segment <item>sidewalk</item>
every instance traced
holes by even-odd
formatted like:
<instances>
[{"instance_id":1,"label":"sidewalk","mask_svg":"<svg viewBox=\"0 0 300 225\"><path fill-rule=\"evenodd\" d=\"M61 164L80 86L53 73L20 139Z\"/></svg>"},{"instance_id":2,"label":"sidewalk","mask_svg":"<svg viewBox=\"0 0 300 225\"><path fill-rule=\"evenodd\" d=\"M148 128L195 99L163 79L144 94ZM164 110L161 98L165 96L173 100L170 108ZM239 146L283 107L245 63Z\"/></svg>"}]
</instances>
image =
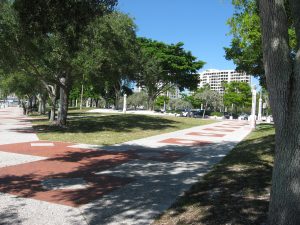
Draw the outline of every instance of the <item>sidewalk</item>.
<instances>
[{"instance_id":1,"label":"sidewalk","mask_svg":"<svg viewBox=\"0 0 300 225\"><path fill-rule=\"evenodd\" d=\"M23 136L22 141L27 143L17 143L19 139L10 144L0 142L0 154L12 154L32 159L22 164L16 159L16 165L0 168L0 220L7 224L36 224L133 224L150 224L154 218L168 208L176 199L180 195L187 190L216 163L221 159L240 141L252 131L247 123L239 121L224 121L218 123L201 126L132 141L117 145L105 147L100 147L80 144L39 141L31 136ZM14 110L2 113L0 109L0 116L1 126L4 122L1 118L16 116ZM15 132L7 128L0 126L1 132ZM19 117L15 121L21 121L23 117Z\"/></svg>"},{"instance_id":2,"label":"sidewalk","mask_svg":"<svg viewBox=\"0 0 300 225\"><path fill-rule=\"evenodd\" d=\"M31 124L28 122L26 117L22 115L22 109L17 107L9 107L11 108L0 109L0 144L19 143L19 142L30 141L34 141L38 140L37 136L33 132Z\"/></svg>"},{"instance_id":3,"label":"sidewalk","mask_svg":"<svg viewBox=\"0 0 300 225\"><path fill-rule=\"evenodd\" d=\"M19 143L26 141L37 141L38 139L37 135L33 133L32 125L27 121L26 117L22 115L22 109L15 107L13 108L8 108L0 109L0 145L6 144ZM0 152L0 168L6 166L19 164L32 161L32 157L17 154ZM36 160L40 160L37 157Z\"/></svg>"}]
</instances>

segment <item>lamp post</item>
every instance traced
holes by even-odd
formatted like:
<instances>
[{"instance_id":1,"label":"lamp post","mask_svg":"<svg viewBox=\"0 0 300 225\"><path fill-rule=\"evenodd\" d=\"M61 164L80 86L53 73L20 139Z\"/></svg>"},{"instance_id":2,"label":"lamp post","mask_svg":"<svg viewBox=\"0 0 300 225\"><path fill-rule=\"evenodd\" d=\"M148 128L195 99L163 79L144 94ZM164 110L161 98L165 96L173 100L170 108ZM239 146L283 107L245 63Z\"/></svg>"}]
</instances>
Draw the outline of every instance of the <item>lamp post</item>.
<instances>
[{"instance_id":1,"label":"lamp post","mask_svg":"<svg viewBox=\"0 0 300 225\"><path fill-rule=\"evenodd\" d=\"M127 94L124 94L123 108L123 113L126 113L127 107Z\"/></svg>"},{"instance_id":2,"label":"lamp post","mask_svg":"<svg viewBox=\"0 0 300 225\"><path fill-rule=\"evenodd\" d=\"M252 105L251 114L250 127L253 129L255 129L256 125L256 117L255 119L256 115L256 86L254 85L252 89Z\"/></svg>"},{"instance_id":3,"label":"lamp post","mask_svg":"<svg viewBox=\"0 0 300 225\"><path fill-rule=\"evenodd\" d=\"M262 92L260 92L259 104L258 113L258 121L261 121L262 119Z\"/></svg>"}]
</instances>

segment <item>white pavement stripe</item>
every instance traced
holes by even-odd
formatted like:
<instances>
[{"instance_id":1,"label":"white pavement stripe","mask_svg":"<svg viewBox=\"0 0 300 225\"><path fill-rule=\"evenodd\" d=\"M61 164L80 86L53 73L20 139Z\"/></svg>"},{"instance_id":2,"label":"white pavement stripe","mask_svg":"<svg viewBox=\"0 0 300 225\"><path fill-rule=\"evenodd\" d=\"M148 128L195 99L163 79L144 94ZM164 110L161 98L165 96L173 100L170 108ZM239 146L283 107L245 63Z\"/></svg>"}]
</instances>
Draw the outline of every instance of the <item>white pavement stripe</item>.
<instances>
[{"instance_id":1,"label":"white pavement stripe","mask_svg":"<svg viewBox=\"0 0 300 225\"><path fill-rule=\"evenodd\" d=\"M42 160L46 159L46 157L33 156L20 154L4 152L0 152L0 168L26 163Z\"/></svg>"},{"instance_id":2,"label":"white pavement stripe","mask_svg":"<svg viewBox=\"0 0 300 225\"><path fill-rule=\"evenodd\" d=\"M50 147L54 146L54 143L31 143L30 145L33 147Z\"/></svg>"}]
</instances>

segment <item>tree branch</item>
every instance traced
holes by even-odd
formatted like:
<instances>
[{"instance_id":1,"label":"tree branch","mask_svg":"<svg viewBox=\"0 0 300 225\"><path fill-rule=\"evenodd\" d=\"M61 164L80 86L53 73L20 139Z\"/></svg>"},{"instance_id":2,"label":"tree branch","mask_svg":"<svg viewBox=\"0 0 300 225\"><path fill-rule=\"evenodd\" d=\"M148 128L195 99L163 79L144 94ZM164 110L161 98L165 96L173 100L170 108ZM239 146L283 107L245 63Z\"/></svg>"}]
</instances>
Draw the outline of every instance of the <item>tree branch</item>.
<instances>
[{"instance_id":1,"label":"tree branch","mask_svg":"<svg viewBox=\"0 0 300 225\"><path fill-rule=\"evenodd\" d=\"M170 85L170 83L166 83L159 88L158 89L155 95L154 96L155 98L165 91L164 88L168 85ZM171 84L170 88L174 87L175 85L176 84L172 85Z\"/></svg>"}]
</instances>

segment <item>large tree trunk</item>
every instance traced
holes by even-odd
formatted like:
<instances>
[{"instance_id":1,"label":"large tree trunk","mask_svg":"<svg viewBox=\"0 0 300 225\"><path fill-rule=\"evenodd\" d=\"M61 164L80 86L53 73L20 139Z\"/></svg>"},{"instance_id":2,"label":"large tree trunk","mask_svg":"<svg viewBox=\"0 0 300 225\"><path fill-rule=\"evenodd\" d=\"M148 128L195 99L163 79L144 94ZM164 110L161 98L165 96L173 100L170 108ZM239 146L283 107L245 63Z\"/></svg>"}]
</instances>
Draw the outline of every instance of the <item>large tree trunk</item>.
<instances>
[{"instance_id":1,"label":"large tree trunk","mask_svg":"<svg viewBox=\"0 0 300 225\"><path fill-rule=\"evenodd\" d=\"M26 103L23 99L21 103L22 104L23 114L24 115L26 115L26 111L27 111L26 107Z\"/></svg>"},{"instance_id":2,"label":"large tree trunk","mask_svg":"<svg viewBox=\"0 0 300 225\"><path fill-rule=\"evenodd\" d=\"M43 111L43 107L42 100L38 98L39 102L38 100L38 112L40 115L44 113L42 113Z\"/></svg>"},{"instance_id":3,"label":"large tree trunk","mask_svg":"<svg viewBox=\"0 0 300 225\"><path fill-rule=\"evenodd\" d=\"M29 115L30 112L31 114L32 110L33 98L31 95L28 99L28 101L26 111L26 115Z\"/></svg>"},{"instance_id":4,"label":"large tree trunk","mask_svg":"<svg viewBox=\"0 0 300 225\"><path fill-rule=\"evenodd\" d=\"M203 118L202 116L203 120L205 118L205 114L207 106L207 102L206 101L205 106L203 110Z\"/></svg>"},{"instance_id":5,"label":"large tree trunk","mask_svg":"<svg viewBox=\"0 0 300 225\"><path fill-rule=\"evenodd\" d=\"M54 122L55 120L56 105L57 95L57 86L56 84L52 85L51 85L47 83L43 80L41 80L42 83L46 89L49 97L50 99L51 110L50 114L49 119L50 122Z\"/></svg>"},{"instance_id":6,"label":"large tree trunk","mask_svg":"<svg viewBox=\"0 0 300 225\"><path fill-rule=\"evenodd\" d=\"M50 122L54 122L56 118L55 116L56 112L57 95L57 85L52 86L48 85L47 84L48 89L48 93L50 97L51 107L50 116L49 120Z\"/></svg>"},{"instance_id":7,"label":"large tree trunk","mask_svg":"<svg viewBox=\"0 0 300 225\"><path fill-rule=\"evenodd\" d=\"M284 0L260 0L259 5L261 21L264 65L267 81L267 85L270 96L270 103L272 108L275 125L276 133L275 161L273 170L271 195L269 209L269 225L296 225L300 223L300 125L300 55L298 50L294 66L291 56L291 51L289 46L288 27L286 12L284 6ZM297 40L299 44L299 37L300 28L299 24L300 2L297 0L290 0L290 3L297 33Z\"/></svg>"},{"instance_id":8,"label":"large tree trunk","mask_svg":"<svg viewBox=\"0 0 300 225\"><path fill-rule=\"evenodd\" d=\"M58 114L57 125L61 126L62 127L66 126L67 122L67 118L68 104L68 91L66 85L66 78L61 78L60 80L61 84L60 91L60 105L59 109L60 109Z\"/></svg>"},{"instance_id":9,"label":"large tree trunk","mask_svg":"<svg viewBox=\"0 0 300 225\"><path fill-rule=\"evenodd\" d=\"M113 86L114 94L114 105L116 110L118 110L120 107L119 106L121 95L122 90L122 86L121 81L115 81Z\"/></svg>"},{"instance_id":10,"label":"large tree trunk","mask_svg":"<svg viewBox=\"0 0 300 225\"><path fill-rule=\"evenodd\" d=\"M148 110L153 111L154 109L154 104L155 98L152 96L148 96L147 102L148 108Z\"/></svg>"},{"instance_id":11,"label":"large tree trunk","mask_svg":"<svg viewBox=\"0 0 300 225\"><path fill-rule=\"evenodd\" d=\"M38 94L37 96L39 105L38 108L38 113L42 115L44 115L46 111L46 101L47 97L43 92L42 94Z\"/></svg>"},{"instance_id":12,"label":"large tree trunk","mask_svg":"<svg viewBox=\"0 0 300 225\"><path fill-rule=\"evenodd\" d=\"M55 119L56 107L56 96L54 96L50 98L51 104L51 109L49 121L52 122L54 122L56 118Z\"/></svg>"}]
</instances>

